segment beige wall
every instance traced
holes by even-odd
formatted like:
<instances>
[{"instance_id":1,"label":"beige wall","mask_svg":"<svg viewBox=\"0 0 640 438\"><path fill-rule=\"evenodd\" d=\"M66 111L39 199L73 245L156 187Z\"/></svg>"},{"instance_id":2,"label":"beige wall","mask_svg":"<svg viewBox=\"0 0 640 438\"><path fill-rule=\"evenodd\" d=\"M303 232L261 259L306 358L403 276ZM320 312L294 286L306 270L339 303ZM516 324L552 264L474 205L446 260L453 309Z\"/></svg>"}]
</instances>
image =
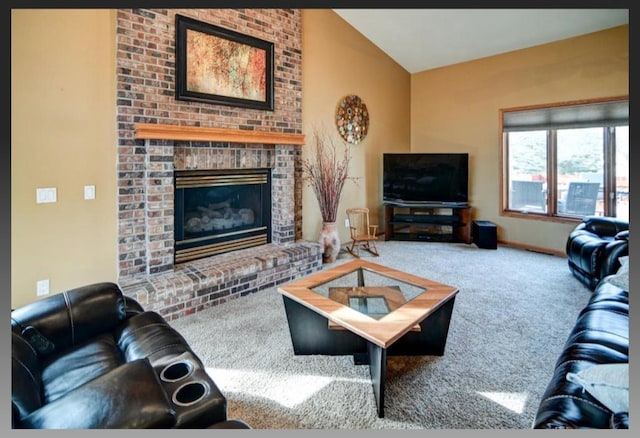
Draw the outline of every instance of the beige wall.
<instances>
[{"instance_id":1,"label":"beige wall","mask_svg":"<svg viewBox=\"0 0 640 438\"><path fill-rule=\"evenodd\" d=\"M313 125L320 122L332 128L337 102L347 94L359 94L370 111L370 132L362 143L350 146L353 154L352 174L360 179L357 184L347 182L341 201L339 223L344 224L344 210L350 205L366 205L372 208L374 221L382 225L381 160L383 151L469 151L471 155L471 198L476 218L498 222L502 239L540 247L561 248L572 226L498 216L499 159L498 108L616 95L628 94L628 26L543 46L422 73L410 75L330 10L303 10L303 124L308 139ZM52 293L94 281L117 281L116 137L115 103L115 11L111 10L12 10L12 112L11 241L12 308L36 300L36 280L50 279ZM307 187L303 194L303 239L317 240L321 221L315 197ZM57 204L35 204L36 187L58 187ZM97 198L91 202L83 200L83 185L96 184ZM340 237L346 242L349 238L342 224Z\"/></svg>"},{"instance_id":2,"label":"beige wall","mask_svg":"<svg viewBox=\"0 0 640 438\"><path fill-rule=\"evenodd\" d=\"M324 125L339 143L340 139L334 124L335 111L339 102L344 96L355 94L363 100L370 114L369 132L361 143L349 146L353 155L349 174L357 178L357 182L347 181L340 201L338 220L341 242L349 241L348 231L344 226L346 208L353 206L365 206L371 208L371 220L382 228L383 211L382 204L382 153L390 151L409 152L410 138L410 74L332 11L328 10L303 10L303 124L307 142L312 139L312 127L318 124ZM310 188L304 187L303 192L303 240L317 240L321 226L321 217L315 196ZM306 152L303 145L303 158Z\"/></svg>"},{"instance_id":3,"label":"beige wall","mask_svg":"<svg viewBox=\"0 0 640 438\"><path fill-rule=\"evenodd\" d=\"M11 43L12 108L11 219L11 306L15 307L36 300L36 280L49 279L52 293L95 281L115 281L117 261L116 248L116 179L115 168L116 146L115 95L114 10L12 10ZM37 187L57 187L58 203L36 204ZM86 201L83 197L83 185L96 185L96 200Z\"/></svg>"},{"instance_id":4,"label":"beige wall","mask_svg":"<svg viewBox=\"0 0 640 438\"><path fill-rule=\"evenodd\" d=\"M499 109L629 94L629 26L622 26L616 28L532 48L414 74L411 79L411 152L436 152L449 151L470 153L470 199L476 219L493 221L498 225L499 239L513 243L549 249L563 254L567 236L576 224L512 218L499 215L500 160L501 136L499 130Z\"/></svg>"}]
</instances>

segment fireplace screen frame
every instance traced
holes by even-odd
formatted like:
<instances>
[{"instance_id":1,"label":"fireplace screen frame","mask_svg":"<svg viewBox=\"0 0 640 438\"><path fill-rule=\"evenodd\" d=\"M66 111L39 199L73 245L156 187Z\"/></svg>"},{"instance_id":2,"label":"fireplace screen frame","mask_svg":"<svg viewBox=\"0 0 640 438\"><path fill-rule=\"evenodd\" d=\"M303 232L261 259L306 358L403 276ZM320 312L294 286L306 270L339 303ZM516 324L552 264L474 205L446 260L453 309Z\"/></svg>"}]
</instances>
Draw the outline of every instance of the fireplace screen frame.
<instances>
[{"instance_id":1,"label":"fireplace screen frame","mask_svg":"<svg viewBox=\"0 0 640 438\"><path fill-rule=\"evenodd\" d=\"M174 171L174 264L178 265L191 261L236 250L258 246L271 243L272 217L271 168L255 168L253 169L230 169L178 170ZM248 227L232 228L228 231L188 238L185 232L185 191L191 189L257 185L259 189L259 209L256 226Z\"/></svg>"}]
</instances>

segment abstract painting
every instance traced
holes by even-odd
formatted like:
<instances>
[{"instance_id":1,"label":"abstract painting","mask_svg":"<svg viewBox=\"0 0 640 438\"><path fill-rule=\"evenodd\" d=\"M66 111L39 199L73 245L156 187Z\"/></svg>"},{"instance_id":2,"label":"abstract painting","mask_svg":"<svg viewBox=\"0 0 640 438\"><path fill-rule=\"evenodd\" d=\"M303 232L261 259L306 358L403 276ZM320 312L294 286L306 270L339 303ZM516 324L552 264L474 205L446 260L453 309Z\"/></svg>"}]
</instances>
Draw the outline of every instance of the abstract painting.
<instances>
[{"instance_id":1,"label":"abstract painting","mask_svg":"<svg viewBox=\"0 0 640 438\"><path fill-rule=\"evenodd\" d=\"M260 109L273 110L273 43L176 14L176 99Z\"/></svg>"}]
</instances>

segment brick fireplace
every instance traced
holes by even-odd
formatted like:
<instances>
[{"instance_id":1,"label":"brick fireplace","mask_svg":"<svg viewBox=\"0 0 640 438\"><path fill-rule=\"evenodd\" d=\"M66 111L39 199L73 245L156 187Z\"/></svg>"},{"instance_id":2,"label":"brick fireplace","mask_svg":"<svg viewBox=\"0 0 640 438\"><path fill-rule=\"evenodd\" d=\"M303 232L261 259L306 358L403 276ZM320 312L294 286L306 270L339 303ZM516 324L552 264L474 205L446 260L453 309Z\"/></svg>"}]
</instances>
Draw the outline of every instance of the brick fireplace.
<instances>
[{"instance_id":1,"label":"brick fireplace","mask_svg":"<svg viewBox=\"0 0 640 438\"><path fill-rule=\"evenodd\" d=\"M157 311L169 319L191 313L241 295L257 291L315 271L322 265L319 244L301 241L301 192L300 147L305 142L302 133L301 11L287 9L118 9L117 14L117 39L118 197L118 280L126 294L135 298L146 308ZM175 171L265 169L270 173L272 210L270 242L254 248L230 251L182 264L175 264L175 206L174 183ZM174 23L176 13L274 42L274 112L175 100L175 34Z\"/></svg>"}]
</instances>

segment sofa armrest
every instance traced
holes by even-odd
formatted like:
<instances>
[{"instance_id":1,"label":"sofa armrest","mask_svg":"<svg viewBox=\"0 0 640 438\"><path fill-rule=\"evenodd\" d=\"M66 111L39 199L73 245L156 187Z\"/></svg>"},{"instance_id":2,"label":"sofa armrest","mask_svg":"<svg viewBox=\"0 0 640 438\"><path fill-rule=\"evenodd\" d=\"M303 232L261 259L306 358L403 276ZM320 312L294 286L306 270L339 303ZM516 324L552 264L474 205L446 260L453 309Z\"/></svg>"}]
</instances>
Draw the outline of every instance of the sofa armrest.
<instances>
[{"instance_id":1,"label":"sofa armrest","mask_svg":"<svg viewBox=\"0 0 640 438\"><path fill-rule=\"evenodd\" d=\"M124 296L117 284L105 282L84 286L44 298L13 310L11 315L12 321L12 330L22 334L28 329L42 335L45 341L51 342L55 348L51 351L38 350L42 356L77 344L106 331L112 330L126 317Z\"/></svg>"},{"instance_id":2,"label":"sofa armrest","mask_svg":"<svg viewBox=\"0 0 640 438\"><path fill-rule=\"evenodd\" d=\"M588 216L583 219L584 229L602 237L612 237L621 231L628 230L629 226L628 222L613 217L599 216Z\"/></svg>"},{"instance_id":3,"label":"sofa armrest","mask_svg":"<svg viewBox=\"0 0 640 438\"><path fill-rule=\"evenodd\" d=\"M143 358L147 358L156 371L166 392L170 397L175 412L177 428L204 428L215 422L226 421L226 399L211 377L207 373L204 365L180 333L176 330L157 312L147 311L126 320L114 333L117 344L127 362Z\"/></svg>"},{"instance_id":4,"label":"sofa armrest","mask_svg":"<svg viewBox=\"0 0 640 438\"><path fill-rule=\"evenodd\" d=\"M614 239L619 240L629 240L629 230L625 230L617 233L614 237Z\"/></svg>"},{"instance_id":5,"label":"sofa armrest","mask_svg":"<svg viewBox=\"0 0 640 438\"><path fill-rule=\"evenodd\" d=\"M17 427L40 429L57 429L164 428L171 428L175 422L175 413L153 368L146 358L124 364L93 380L60 398L43 406L22 419Z\"/></svg>"},{"instance_id":6,"label":"sofa armrest","mask_svg":"<svg viewBox=\"0 0 640 438\"><path fill-rule=\"evenodd\" d=\"M598 275L599 280L607 276L615 274L621 266L620 263L619 258L628 255L629 251L629 245L628 240L614 240L602 248L601 257L602 261Z\"/></svg>"}]
</instances>

